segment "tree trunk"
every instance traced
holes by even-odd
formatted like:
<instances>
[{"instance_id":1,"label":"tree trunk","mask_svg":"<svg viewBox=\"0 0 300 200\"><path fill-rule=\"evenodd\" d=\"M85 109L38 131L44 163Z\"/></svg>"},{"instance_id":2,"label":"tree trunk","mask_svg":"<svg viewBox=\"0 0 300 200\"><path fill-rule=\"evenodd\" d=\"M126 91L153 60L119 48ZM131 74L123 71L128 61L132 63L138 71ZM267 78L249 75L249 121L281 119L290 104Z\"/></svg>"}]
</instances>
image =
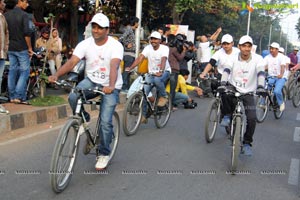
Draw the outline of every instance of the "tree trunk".
<instances>
[{"instance_id":1,"label":"tree trunk","mask_svg":"<svg viewBox=\"0 0 300 200\"><path fill-rule=\"evenodd\" d=\"M36 21L39 22L45 22L44 19L44 13L45 1L37 0L31 0L32 3L30 4L33 10L34 16Z\"/></svg>"},{"instance_id":2,"label":"tree trunk","mask_svg":"<svg viewBox=\"0 0 300 200\"><path fill-rule=\"evenodd\" d=\"M72 3L70 9L70 35L69 33L70 39L70 43L72 47L75 47L77 45L78 41L78 6L79 0L71 0Z\"/></svg>"}]
</instances>

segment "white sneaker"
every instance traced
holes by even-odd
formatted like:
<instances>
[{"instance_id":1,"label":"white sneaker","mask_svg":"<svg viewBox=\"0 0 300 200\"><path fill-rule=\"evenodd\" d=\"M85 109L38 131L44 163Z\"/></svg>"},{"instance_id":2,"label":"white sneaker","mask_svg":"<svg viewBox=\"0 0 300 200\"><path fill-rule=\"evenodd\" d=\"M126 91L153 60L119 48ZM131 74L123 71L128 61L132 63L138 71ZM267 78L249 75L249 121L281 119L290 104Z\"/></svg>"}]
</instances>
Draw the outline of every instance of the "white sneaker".
<instances>
[{"instance_id":1,"label":"white sneaker","mask_svg":"<svg viewBox=\"0 0 300 200\"><path fill-rule=\"evenodd\" d=\"M285 107L285 103L283 102L280 106L280 110L281 112L284 111Z\"/></svg>"},{"instance_id":2,"label":"white sneaker","mask_svg":"<svg viewBox=\"0 0 300 200\"><path fill-rule=\"evenodd\" d=\"M7 114L9 113L9 111L5 109L1 104L0 107L0 113Z\"/></svg>"},{"instance_id":3,"label":"white sneaker","mask_svg":"<svg viewBox=\"0 0 300 200\"><path fill-rule=\"evenodd\" d=\"M109 156L107 156L101 155L97 157L97 162L95 166L96 170L102 170L106 168L108 164L109 160Z\"/></svg>"}]
</instances>

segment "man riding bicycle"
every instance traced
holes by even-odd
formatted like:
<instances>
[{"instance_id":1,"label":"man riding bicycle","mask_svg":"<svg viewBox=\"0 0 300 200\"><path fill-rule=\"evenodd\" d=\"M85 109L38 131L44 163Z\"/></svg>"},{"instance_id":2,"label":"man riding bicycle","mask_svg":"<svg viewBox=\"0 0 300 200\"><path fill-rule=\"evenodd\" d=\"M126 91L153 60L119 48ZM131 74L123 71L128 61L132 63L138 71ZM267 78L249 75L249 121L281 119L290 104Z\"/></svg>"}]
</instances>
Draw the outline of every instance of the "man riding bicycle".
<instances>
[{"instance_id":1,"label":"man riding bicycle","mask_svg":"<svg viewBox=\"0 0 300 200\"><path fill-rule=\"evenodd\" d=\"M76 87L84 90L96 87L100 87L105 94L101 99L102 102L100 108L100 123L99 125L100 129L98 133L100 138L99 151L99 156L97 158L97 162L95 166L96 170L101 170L106 168L109 160L110 148L110 144L112 140L113 130L112 119L116 106L119 101L119 93L123 83L121 74L120 63L123 58L123 52L124 52L122 44L108 35L109 31L109 19L103 13L98 13L91 19L92 32L92 36L79 43L76 47L71 58L52 76L47 79L51 82L55 82L61 76L72 70L77 63L82 59L85 58L86 62L86 73L87 75ZM70 93L69 98L69 102L74 114L79 96L75 93ZM89 114L83 110L87 121L89 121ZM96 97L92 94L86 94L88 99Z\"/></svg>"},{"instance_id":2,"label":"man riding bicycle","mask_svg":"<svg viewBox=\"0 0 300 200\"><path fill-rule=\"evenodd\" d=\"M264 74L264 64L263 59L260 55L251 52L253 41L251 37L246 35L241 37L239 41L239 45L240 53L233 59L228 61L222 75L221 82L221 86L217 89L221 92L226 91L226 85L228 80L229 82L228 88L234 91L237 91L244 94L247 93L252 93L256 91L261 94L265 92L264 89L264 83L265 79ZM243 144L244 144L244 154L248 156L252 155L251 143L253 142L253 136L255 131L256 121L256 110L255 101L253 95L246 95L242 98L247 120L246 132L245 132ZM236 97L231 95L227 95L222 98L223 106L223 114L226 115L231 116L235 108L236 104ZM229 122L227 125L229 126Z\"/></svg>"},{"instance_id":3,"label":"man riding bicycle","mask_svg":"<svg viewBox=\"0 0 300 200\"><path fill-rule=\"evenodd\" d=\"M159 107L163 107L168 101L168 96L165 90L165 85L167 80L170 76L171 68L168 61L169 51L169 47L164 45L160 44L162 39L160 32L155 31L150 34L150 43L152 44L146 46L143 50L141 54L135 60L130 67L125 68L126 71L130 71L144 60L144 58L148 58L148 70L149 74L146 77L146 82L150 83L154 83L158 91L160 97L158 104ZM145 114L146 114L146 109L143 109L142 123L146 123L147 121ZM145 91L148 96L151 86L145 84Z\"/></svg>"},{"instance_id":4,"label":"man riding bicycle","mask_svg":"<svg viewBox=\"0 0 300 200\"><path fill-rule=\"evenodd\" d=\"M282 90L285 84L286 80L284 76L284 74L286 66L286 60L283 54L279 53L279 49L280 47L278 43L274 42L270 45L270 54L265 57L264 60L266 64L264 69L268 71L268 89L269 89L274 85L275 85L274 92L277 102L280 107L280 111L283 111L285 108L285 104L284 102Z\"/></svg>"}]
</instances>

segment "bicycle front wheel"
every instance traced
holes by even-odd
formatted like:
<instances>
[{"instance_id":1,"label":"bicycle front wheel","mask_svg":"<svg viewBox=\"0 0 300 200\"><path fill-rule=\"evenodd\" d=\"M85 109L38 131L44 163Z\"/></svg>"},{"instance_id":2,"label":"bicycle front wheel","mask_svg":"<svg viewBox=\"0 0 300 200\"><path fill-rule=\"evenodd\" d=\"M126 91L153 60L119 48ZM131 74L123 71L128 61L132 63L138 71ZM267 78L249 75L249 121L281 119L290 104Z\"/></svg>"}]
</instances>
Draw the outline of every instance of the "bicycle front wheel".
<instances>
[{"instance_id":1,"label":"bicycle front wheel","mask_svg":"<svg viewBox=\"0 0 300 200\"><path fill-rule=\"evenodd\" d=\"M256 120L258 123L262 123L266 118L269 108L269 98L267 97L259 96L257 97L256 108Z\"/></svg>"},{"instance_id":2,"label":"bicycle front wheel","mask_svg":"<svg viewBox=\"0 0 300 200\"><path fill-rule=\"evenodd\" d=\"M287 99L290 100L291 100L294 94L294 88L295 90L294 86L295 88L296 79L291 80L288 84L287 89Z\"/></svg>"},{"instance_id":3,"label":"bicycle front wheel","mask_svg":"<svg viewBox=\"0 0 300 200\"><path fill-rule=\"evenodd\" d=\"M293 91L294 93L292 99L293 106L297 108L298 107L300 106L300 85L299 83L296 87L296 89L295 87Z\"/></svg>"},{"instance_id":4,"label":"bicycle front wheel","mask_svg":"<svg viewBox=\"0 0 300 200\"><path fill-rule=\"evenodd\" d=\"M215 136L216 131L220 116L220 101L216 99L213 99L209 104L207 116L205 122L205 138L207 143L211 143L213 140Z\"/></svg>"},{"instance_id":5,"label":"bicycle front wheel","mask_svg":"<svg viewBox=\"0 0 300 200\"><path fill-rule=\"evenodd\" d=\"M110 146L111 151L109 157L109 163L110 161L113 157L114 156L118 145L120 132L120 121L119 116L117 112L114 112L113 119L113 123L112 121L113 127L113 133L112 140Z\"/></svg>"},{"instance_id":6,"label":"bicycle front wheel","mask_svg":"<svg viewBox=\"0 0 300 200\"><path fill-rule=\"evenodd\" d=\"M130 136L136 134L137 131L139 127L142 115L143 96L142 92L136 92L130 96L126 102L123 113L123 130L125 134L125 135Z\"/></svg>"},{"instance_id":7,"label":"bicycle front wheel","mask_svg":"<svg viewBox=\"0 0 300 200\"><path fill-rule=\"evenodd\" d=\"M242 127L242 120L240 116L236 116L232 121L233 125L234 128L230 129L235 132L234 133L232 140L232 144L231 159L231 172L234 174L236 172L238 163L238 156L240 152L241 144L240 138Z\"/></svg>"},{"instance_id":8,"label":"bicycle front wheel","mask_svg":"<svg viewBox=\"0 0 300 200\"><path fill-rule=\"evenodd\" d=\"M79 129L80 125L77 119L69 119L66 124L61 130L55 144L52 156L50 168L50 181L52 188L54 192L59 193L63 191L68 185L71 179L73 172L74 165L77 157L79 140Z\"/></svg>"},{"instance_id":9,"label":"bicycle front wheel","mask_svg":"<svg viewBox=\"0 0 300 200\"><path fill-rule=\"evenodd\" d=\"M170 94L168 94L168 100L165 106L161 107L157 106L158 101L157 100L155 104L154 121L157 128L163 128L167 123L170 117L171 111L171 106L172 106Z\"/></svg>"}]
</instances>

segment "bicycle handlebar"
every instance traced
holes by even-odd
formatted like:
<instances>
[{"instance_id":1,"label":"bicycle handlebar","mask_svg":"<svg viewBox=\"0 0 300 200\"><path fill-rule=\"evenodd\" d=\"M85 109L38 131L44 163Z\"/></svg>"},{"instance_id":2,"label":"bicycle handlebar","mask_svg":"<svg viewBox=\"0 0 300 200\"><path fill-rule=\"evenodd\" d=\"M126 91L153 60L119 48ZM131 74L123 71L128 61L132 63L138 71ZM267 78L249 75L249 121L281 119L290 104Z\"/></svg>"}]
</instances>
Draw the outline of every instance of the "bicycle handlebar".
<instances>
[{"instance_id":1,"label":"bicycle handlebar","mask_svg":"<svg viewBox=\"0 0 300 200\"><path fill-rule=\"evenodd\" d=\"M57 86L62 86L66 87L73 88L75 91L80 92L88 91L101 94L104 95L106 94L102 91L102 88L96 86L96 87L88 89L74 88L75 87L68 82L63 80L61 81L55 81L55 84L59 85Z\"/></svg>"}]
</instances>

